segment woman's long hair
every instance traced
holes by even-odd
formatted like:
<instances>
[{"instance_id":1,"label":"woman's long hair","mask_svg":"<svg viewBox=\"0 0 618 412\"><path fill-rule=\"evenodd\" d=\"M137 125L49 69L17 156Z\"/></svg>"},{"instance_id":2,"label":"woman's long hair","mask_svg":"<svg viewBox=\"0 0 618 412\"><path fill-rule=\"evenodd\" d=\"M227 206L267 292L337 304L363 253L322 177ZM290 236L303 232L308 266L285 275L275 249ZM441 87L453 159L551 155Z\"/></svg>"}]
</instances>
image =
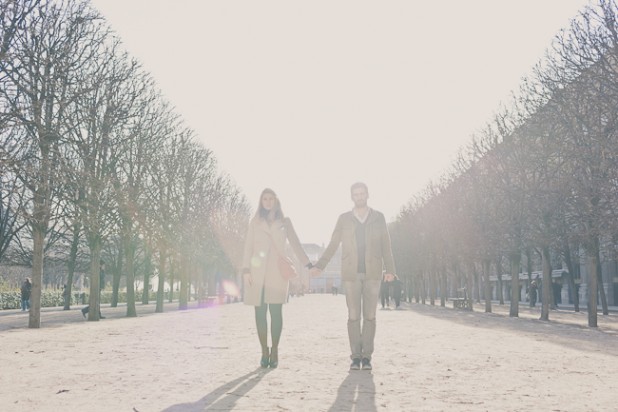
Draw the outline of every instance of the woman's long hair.
<instances>
[{"instance_id":1,"label":"woman's long hair","mask_svg":"<svg viewBox=\"0 0 618 412\"><path fill-rule=\"evenodd\" d=\"M280 201L275 192L269 188L265 188L262 192L259 198L259 202L256 214L256 218L261 218L268 221L273 221L279 219L283 219L284 215L282 210ZM264 208L262 204L262 199L265 194L269 194L273 195L275 199L275 203L273 207L270 211Z\"/></svg>"}]
</instances>

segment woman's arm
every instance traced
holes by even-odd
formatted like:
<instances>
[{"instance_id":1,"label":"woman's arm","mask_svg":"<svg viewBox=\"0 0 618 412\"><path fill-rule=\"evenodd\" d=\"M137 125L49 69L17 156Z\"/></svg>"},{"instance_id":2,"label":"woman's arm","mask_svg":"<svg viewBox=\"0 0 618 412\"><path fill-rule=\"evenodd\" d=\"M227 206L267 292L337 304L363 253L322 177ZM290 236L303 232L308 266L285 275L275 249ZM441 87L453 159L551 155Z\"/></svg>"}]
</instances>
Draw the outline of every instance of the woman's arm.
<instances>
[{"instance_id":1,"label":"woman's arm","mask_svg":"<svg viewBox=\"0 0 618 412\"><path fill-rule=\"evenodd\" d=\"M318 261L314 266L320 270L320 271L324 270L327 265L337 250L341 242L342 237L343 223L344 216L345 215L341 214L338 219L329 244Z\"/></svg>"},{"instance_id":2,"label":"woman's arm","mask_svg":"<svg viewBox=\"0 0 618 412\"><path fill-rule=\"evenodd\" d=\"M304 250L300 241L294 229L291 221L289 218L285 218L284 224L285 224L287 238L294 252L303 265L309 267L310 261Z\"/></svg>"},{"instance_id":3,"label":"woman's arm","mask_svg":"<svg viewBox=\"0 0 618 412\"><path fill-rule=\"evenodd\" d=\"M248 227L244 248L243 254L242 265L242 273L251 273L251 260L253 255L254 237L254 228L253 221L251 221Z\"/></svg>"}]
</instances>

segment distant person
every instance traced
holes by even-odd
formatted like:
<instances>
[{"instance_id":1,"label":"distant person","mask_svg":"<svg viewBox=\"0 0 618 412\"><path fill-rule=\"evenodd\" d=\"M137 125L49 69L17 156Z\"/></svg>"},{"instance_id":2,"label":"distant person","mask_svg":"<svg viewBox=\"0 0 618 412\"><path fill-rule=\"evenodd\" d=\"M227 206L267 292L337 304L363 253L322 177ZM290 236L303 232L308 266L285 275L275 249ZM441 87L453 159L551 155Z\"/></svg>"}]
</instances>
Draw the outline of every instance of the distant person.
<instances>
[{"instance_id":1,"label":"distant person","mask_svg":"<svg viewBox=\"0 0 618 412\"><path fill-rule=\"evenodd\" d=\"M105 319L105 318L101 313L100 307L101 303L101 293L105 286L105 264L103 260L101 260L100 263L100 275L99 292L98 307L99 315L99 319ZM89 305L81 309L83 317L86 318L88 313L89 313Z\"/></svg>"},{"instance_id":2,"label":"distant person","mask_svg":"<svg viewBox=\"0 0 618 412\"><path fill-rule=\"evenodd\" d=\"M555 280L555 279L553 280L552 281L552 285L553 301L555 308L558 308L558 304L561 303L561 298L562 284Z\"/></svg>"},{"instance_id":3,"label":"distant person","mask_svg":"<svg viewBox=\"0 0 618 412\"><path fill-rule=\"evenodd\" d=\"M543 299L543 286L542 281L539 277L538 274L535 279L535 281L537 292L537 301L538 303L542 303Z\"/></svg>"},{"instance_id":4,"label":"distant person","mask_svg":"<svg viewBox=\"0 0 618 412\"><path fill-rule=\"evenodd\" d=\"M26 278L22 284L20 292L21 292L21 311L24 311L29 310L30 306L30 301L32 285L30 279L31 278Z\"/></svg>"},{"instance_id":5,"label":"distant person","mask_svg":"<svg viewBox=\"0 0 618 412\"><path fill-rule=\"evenodd\" d=\"M243 257L243 264L244 304L255 306L255 317L258 336L262 351L260 365L264 368L278 368L278 348L282 331L283 322L282 317L282 305L287 302L289 281L282 276L278 264L279 256L285 256L286 240L290 243L296 255L302 264L310 268L311 264L301 245L290 220L284 216L279 199L273 190L267 188L261 193L257 211L249 225L245 242ZM270 312L271 324L271 347L269 352L268 341L268 335L267 312Z\"/></svg>"},{"instance_id":6,"label":"distant person","mask_svg":"<svg viewBox=\"0 0 618 412\"><path fill-rule=\"evenodd\" d=\"M538 289L536 280L533 280L530 285L529 290L529 303L530 307L535 307L537 300L537 289Z\"/></svg>"},{"instance_id":7,"label":"distant person","mask_svg":"<svg viewBox=\"0 0 618 412\"><path fill-rule=\"evenodd\" d=\"M399 279L397 275L394 275L394 279L390 282L391 284L392 293L395 304L395 309L398 310L400 309L401 298L402 292L402 283L400 279Z\"/></svg>"},{"instance_id":8,"label":"distant person","mask_svg":"<svg viewBox=\"0 0 618 412\"><path fill-rule=\"evenodd\" d=\"M359 182L351 185L351 198L354 203L353 209L340 215L338 219L329 244L319 260L311 270L312 276L318 276L324 269L341 244L342 250L341 273L348 311L348 333L351 351L351 370L357 370L361 368L368 370L372 369L371 359L374 349L374 341L376 329L376 313L384 265L386 269L384 276L387 281L394 279L395 267L391 247L391 241L384 215L368 206L367 201L369 196L366 184Z\"/></svg>"},{"instance_id":9,"label":"distant person","mask_svg":"<svg viewBox=\"0 0 618 412\"><path fill-rule=\"evenodd\" d=\"M380 292L381 306L383 310L387 307L391 308L390 307L390 283L386 281L384 277L385 275L382 276L380 287Z\"/></svg>"}]
</instances>

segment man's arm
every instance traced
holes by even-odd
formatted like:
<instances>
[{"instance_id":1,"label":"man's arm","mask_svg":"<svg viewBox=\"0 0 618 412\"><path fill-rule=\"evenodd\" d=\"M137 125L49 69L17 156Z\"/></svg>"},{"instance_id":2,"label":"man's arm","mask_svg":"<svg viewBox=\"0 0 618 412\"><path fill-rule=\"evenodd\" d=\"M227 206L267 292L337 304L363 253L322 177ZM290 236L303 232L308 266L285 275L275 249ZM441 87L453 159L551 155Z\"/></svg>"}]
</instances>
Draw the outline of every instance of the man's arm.
<instances>
[{"instance_id":1,"label":"man's arm","mask_svg":"<svg viewBox=\"0 0 618 412\"><path fill-rule=\"evenodd\" d=\"M385 271L386 275L392 275L387 277L391 279L389 281L393 280L396 273L396 267L395 269L394 259L392 251L390 235L388 229L384 216L382 216L383 229L381 243L382 252L382 256L385 267Z\"/></svg>"},{"instance_id":2,"label":"man's arm","mask_svg":"<svg viewBox=\"0 0 618 412\"><path fill-rule=\"evenodd\" d=\"M338 219L336 226L334 230L329 244L318 261L314 266L321 271L326 267L334 254L337 250L341 241L343 225L343 214Z\"/></svg>"}]
</instances>

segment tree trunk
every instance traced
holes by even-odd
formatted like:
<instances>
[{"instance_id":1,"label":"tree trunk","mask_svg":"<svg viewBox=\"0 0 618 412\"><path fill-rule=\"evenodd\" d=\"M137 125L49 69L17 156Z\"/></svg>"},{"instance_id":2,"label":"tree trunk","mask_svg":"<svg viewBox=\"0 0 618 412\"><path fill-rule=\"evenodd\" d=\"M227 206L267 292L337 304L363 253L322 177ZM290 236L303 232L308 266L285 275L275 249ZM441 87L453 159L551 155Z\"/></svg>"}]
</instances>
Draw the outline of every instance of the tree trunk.
<instances>
[{"instance_id":1,"label":"tree trunk","mask_svg":"<svg viewBox=\"0 0 618 412\"><path fill-rule=\"evenodd\" d=\"M144 284L142 298L142 304L147 305L149 302L150 279L152 272L152 253L150 247L146 246L145 260L144 267Z\"/></svg>"},{"instance_id":2,"label":"tree trunk","mask_svg":"<svg viewBox=\"0 0 618 412\"><path fill-rule=\"evenodd\" d=\"M127 308L126 317L137 317L135 302L135 289L134 266L134 261L135 249L132 234L128 233L124 236L125 263L127 297Z\"/></svg>"},{"instance_id":3,"label":"tree trunk","mask_svg":"<svg viewBox=\"0 0 618 412\"><path fill-rule=\"evenodd\" d=\"M170 282L170 288L169 303L173 302L174 290L174 286L176 267L176 263L175 259L170 258L170 279L169 284Z\"/></svg>"},{"instance_id":4,"label":"tree trunk","mask_svg":"<svg viewBox=\"0 0 618 412\"><path fill-rule=\"evenodd\" d=\"M529 280L532 280L533 265L532 262L532 253L530 249L526 249L526 269L528 276Z\"/></svg>"},{"instance_id":5,"label":"tree trunk","mask_svg":"<svg viewBox=\"0 0 618 412\"><path fill-rule=\"evenodd\" d=\"M485 308L485 313L492 313L491 296L491 284L489 276L490 274L490 261L485 259L482 263L482 269L484 281L484 286Z\"/></svg>"},{"instance_id":6,"label":"tree trunk","mask_svg":"<svg viewBox=\"0 0 618 412\"><path fill-rule=\"evenodd\" d=\"M503 272L502 263L502 258L501 256L497 258L496 263L497 285L497 297L500 305L504 305L503 283L502 276L502 270Z\"/></svg>"},{"instance_id":7,"label":"tree trunk","mask_svg":"<svg viewBox=\"0 0 618 412\"><path fill-rule=\"evenodd\" d=\"M31 281L32 285L30 299L29 322L29 328L40 328L41 320L40 316L41 306L42 282L44 259L44 243L49 221L49 213L51 201L50 161L49 156L50 149L45 136L40 135L40 150L41 154L40 182L33 196L33 205L34 213L31 219L32 223L33 249L33 263Z\"/></svg>"},{"instance_id":8,"label":"tree trunk","mask_svg":"<svg viewBox=\"0 0 618 412\"><path fill-rule=\"evenodd\" d=\"M521 254L518 252L512 252L509 257L511 278L511 297L509 317L518 317L519 311L520 290L519 273L520 264L521 258Z\"/></svg>"},{"instance_id":9,"label":"tree trunk","mask_svg":"<svg viewBox=\"0 0 618 412\"><path fill-rule=\"evenodd\" d=\"M214 296L217 294L216 283L216 271L211 268L207 270L207 293L206 291L207 296Z\"/></svg>"},{"instance_id":10,"label":"tree trunk","mask_svg":"<svg viewBox=\"0 0 618 412\"><path fill-rule=\"evenodd\" d=\"M180 287L179 306L179 310L184 310L188 309L188 277L189 267L188 258L183 254L181 257Z\"/></svg>"},{"instance_id":11,"label":"tree trunk","mask_svg":"<svg viewBox=\"0 0 618 412\"><path fill-rule=\"evenodd\" d=\"M555 296L555 291L553 278L552 276L551 285L550 283L551 288L550 293L550 309L554 310L557 309L557 304Z\"/></svg>"},{"instance_id":12,"label":"tree trunk","mask_svg":"<svg viewBox=\"0 0 618 412\"><path fill-rule=\"evenodd\" d=\"M405 301L409 303L412 303L413 291L412 285L413 285L412 275L408 272L405 276L405 281L404 285L405 289ZM237 283L240 285L241 281L240 279Z\"/></svg>"},{"instance_id":13,"label":"tree trunk","mask_svg":"<svg viewBox=\"0 0 618 412\"><path fill-rule=\"evenodd\" d=\"M159 249L159 255L158 286L156 304L155 313L162 313L164 310L164 289L165 281L166 261L167 260L165 246L161 245Z\"/></svg>"},{"instance_id":14,"label":"tree trunk","mask_svg":"<svg viewBox=\"0 0 618 412\"><path fill-rule=\"evenodd\" d=\"M542 266L543 270L542 285L542 308L540 320L549 321L550 296L553 292L552 291L551 277L552 271L550 256L550 252L549 247L545 246L542 249Z\"/></svg>"},{"instance_id":15,"label":"tree trunk","mask_svg":"<svg viewBox=\"0 0 618 412\"><path fill-rule=\"evenodd\" d=\"M447 282L446 270L444 267L441 272L440 278L441 282L440 293L440 304L441 308L446 306Z\"/></svg>"},{"instance_id":16,"label":"tree trunk","mask_svg":"<svg viewBox=\"0 0 618 412\"><path fill-rule=\"evenodd\" d=\"M603 283L602 274L602 268L601 263L599 246L597 240L597 246L596 250L597 258L597 278L599 294L601 299L602 311L603 315L609 315L607 299Z\"/></svg>"},{"instance_id":17,"label":"tree trunk","mask_svg":"<svg viewBox=\"0 0 618 412\"><path fill-rule=\"evenodd\" d=\"M563 249L563 253L565 262L569 273L568 278L569 285L572 295L574 306L574 312L580 312L579 303L579 297L577 288L574 280L575 272L570 250L570 246L566 240Z\"/></svg>"},{"instance_id":18,"label":"tree trunk","mask_svg":"<svg viewBox=\"0 0 618 412\"><path fill-rule=\"evenodd\" d=\"M483 297L482 288L482 283L481 281L482 273L476 270L476 266L475 264L474 271L474 278L475 282L474 291L477 303L481 304L482 295Z\"/></svg>"},{"instance_id":19,"label":"tree trunk","mask_svg":"<svg viewBox=\"0 0 618 412\"><path fill-rule=\"evenodd\" d=\"M435 306L435 302L437 291L437 283L436 285L437 272L434 267L434 269L430 272L430 304L431 306Z\"/></svg>"},{"instance_id":20,"label":"tree trunk","mask_svg":"<svg viewBox=\"0 0 618 412\"><path fill-rule=\"evenodd\" d=\"M457 289L464 287L464 280L460 269L458 265L453 265L452 272L451 282L449 283L448 294L448 298L457 297Z\"/></svg>"},{"instance_id":21,"label":"tree trunk","mask_svg":"<svg viewBox=\"0 0 618 412\"><path fill-rule=\"evenodd\" d=\"M123 266L124 252L122 246L118 252L117 264L114 269L112 277L112 298L111 307L117 307L119 300L119 292L121 276L123 271Z\"/></svg>"},{"instance_id":22,"label":"tree trunk","mask_svg":"<svg viewBox=\"0 0 618 412\"><path fill-rule=\"evenodd\" d=\"M101 239L95 235L89 241L89 246L91 254L90 275L90 289L88 319L88 321L100 321L100 262L102 245Z\"/></svg>"},{"instance_id":23,"label":"tree trunk","mask_svg":"<svg viewBox=\"0 0 618 412\"><path fill-rule=\"evenodd\" d=\"M426 280L425 271L422 271L420 280L421 282L421 302L424 306L426 303L427 293Z\"/></svg>"},{"instance_id":24,"label":"tree trunk","mask_svg":"<svg viewBox=\"0 0 618 412\"><path fill-rule=\"evenodd\" d=\"M68 268L68 275L65 292L67 296L64 303L64 310L70 310L71 299L72 293L72 288L73 282L76 263L79 242L80 224L73 224L73 238L71 244L69 259L67 264Z\"/></svg>"},{"instance_id":25,"label":"tree trunk","mask_svg":"<svg viewBox=\"0 0 618 412\"><path fill-rule=\"evenodd\" d=\"M597 327L597 309L598 303L597 298L598 294L598 290L597 261L597 257L598 255L595 250L589 250L587 254L588 285L588 327Z\"/></svg>"},{"instance_id":26,"label":"tree trunk","mask_svg":"<svg viewBox=\"0 0 618 412\"><path fill-rule=\"evenodd\" d=\"M41 306L42 278L44 258L44 246L45 230L42 230L35 225L33 228L33 264L31 280L32 285L30 298L29 321L29 328L40 328L41 320L40 316Z\"/></svg>"},{"instance_id":27,"label":"tree trunk","mask_svg":"<svg viewBox=\"0 0 618 412\"><path fill-rule=\"evenodd\" d=\"M465 297L467 298L470 311L473 311L473 295L472 290L473 292L474 278L474 265L470 264L467 272L465 276Z\"/></svg>"}]
</instances>

